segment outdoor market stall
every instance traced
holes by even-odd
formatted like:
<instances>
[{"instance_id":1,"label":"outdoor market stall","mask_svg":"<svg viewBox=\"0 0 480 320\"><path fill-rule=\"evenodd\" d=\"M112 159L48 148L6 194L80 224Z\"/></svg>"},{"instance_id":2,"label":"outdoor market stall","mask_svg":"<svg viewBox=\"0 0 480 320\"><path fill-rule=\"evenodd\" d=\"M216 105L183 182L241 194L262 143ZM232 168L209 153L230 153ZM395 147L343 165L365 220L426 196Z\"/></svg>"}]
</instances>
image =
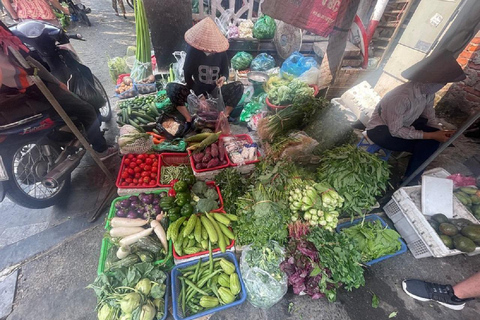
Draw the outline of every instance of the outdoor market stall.
<instances>
[{"instance_id":1,"label":"outdoor market stall","mask_svg":"<svg viewBox=\"0 0 480 320\"><path fill-rule=\"evenodd\" d=\"M152 76L148 31L141 0L136 0L137 50L131 76L122 76L124 69L114 74L119 80L118 93L119 99L117 120L120 130L118 142L123 157L117 179L119 197L112 202L106 221L96 280L90 285L97 297L98 319L165 319L170 311L175 319L194 319L241 304L248 300L253 306L267 309L279 302L291 286L294 293L335 302L339 289L352 290L365 285L364 269L410 250L416 258L480 253L480 193L474 180L440 170L425 173L448 184L444 198L452 200L450 212L427 212L419 200L431 197L435 191L415 187L399 189L384 209L398 231L391 229L383 218L370 212L377 206L377 199L385 194L391 173L386 161L354 144L358 140L344 114L337 106L317 97L319 68L315 60L296 52L279 65L265 52L254 57L241 51L231 59L233 81L247 69L240 121L251 130L246 134L233 134L239 126L230 124L221 116L224 109L223 101L213 97L188 96L188 108L196 116L195 131L186 133L183 120L163 89L164 83ZM269 16L262 16L263 31L269 32ZM181 80L181 74L171 69L170 80ZM134 92L135 97L125 96L127 92Z\"/></svg>"}]
</instances>

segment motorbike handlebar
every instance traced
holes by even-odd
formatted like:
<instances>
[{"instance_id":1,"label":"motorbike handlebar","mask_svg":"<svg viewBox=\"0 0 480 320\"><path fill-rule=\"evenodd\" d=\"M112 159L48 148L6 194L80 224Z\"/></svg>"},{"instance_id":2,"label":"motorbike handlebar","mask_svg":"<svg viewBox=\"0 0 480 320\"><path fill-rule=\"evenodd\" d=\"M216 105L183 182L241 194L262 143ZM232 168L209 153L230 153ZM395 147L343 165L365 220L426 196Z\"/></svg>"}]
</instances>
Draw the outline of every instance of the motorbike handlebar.
<instances>
[{"instance_id":1,"label":"motorbike handlebar","mask_svg":"<svg viewBox=\"0 0 480 320\"><path fill-rule=\"evenodd\" d=\"M67 36L69 39L73 39L77 40L86 41L82 36L81 34L67 34Z\"/></svg>"}]
</instances>

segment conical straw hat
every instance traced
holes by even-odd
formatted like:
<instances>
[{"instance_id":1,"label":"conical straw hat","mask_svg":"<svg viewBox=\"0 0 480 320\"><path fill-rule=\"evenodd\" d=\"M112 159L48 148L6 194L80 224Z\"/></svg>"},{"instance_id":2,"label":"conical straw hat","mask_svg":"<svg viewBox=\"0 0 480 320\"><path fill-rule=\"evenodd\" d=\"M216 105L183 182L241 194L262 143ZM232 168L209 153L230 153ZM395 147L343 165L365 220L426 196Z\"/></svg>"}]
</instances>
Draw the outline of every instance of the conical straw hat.
<instances>
[{"instance_id":1,"label":"conical straw hat","mask_svg":"<svg viewBox=\"0 0 480 320\"><path fill-rule=\"evenodd\" d=\"M210 17L206 17L191 28L187 30L184 37L186 42L193 47L199 50L206 52L214 53L218 53L226 51L229 47L229 43L225 36L221 32L215 23Z\"/></svg>"},{"instance_id":2,"label":"conical straw hat","mask_svg":"<svg viewBox=\"0 0 480 320\"><path fill-rule=\"evenodd\" d=\"M466 78L465 74L453 55L450 52L445 51L426 58L420 61L401 73L403 77L410 80L425 83L442 83L457 82Z\"/></svg>"}]
</instances>

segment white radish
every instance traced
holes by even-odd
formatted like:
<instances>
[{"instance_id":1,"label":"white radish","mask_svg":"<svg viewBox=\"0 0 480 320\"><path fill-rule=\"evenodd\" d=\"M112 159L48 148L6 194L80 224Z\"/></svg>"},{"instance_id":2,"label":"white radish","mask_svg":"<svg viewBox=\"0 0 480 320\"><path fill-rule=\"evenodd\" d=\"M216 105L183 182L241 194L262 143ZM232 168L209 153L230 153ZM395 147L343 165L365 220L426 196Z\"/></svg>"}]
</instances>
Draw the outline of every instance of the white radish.
<instances>
[{"instance_id":1,"label":"white radish","mask_svg":"<svg viewBox=\"0 0 480 320\"><path fill-rule=\"evenodd\" d=\"M121 246L128 245L130 245L136 242L140 239L144 237L148 236L153 232L153 228L147 228L149 229L144 229L144 230L135 234L130 235L124 238L119 242Z\"/></svg>"},{"instance_id":2,"label":"white radish","mask_svg":"<svg viewBox=\"0 0 480 320\"><path fill-rule=\"evenodd\" d=\"M126 258L131 252L131 250L129 246L127 245L123 245L125 246L120 246L116 254L117 258L121 260L122 259Z\"/></svg>"},{"instance_id":3,"label":"white radish","mask_svg":"<svg viewBox=\"0 0 480 320\"><path fill-rule=\"evenodd\" d=\"M148 220L140 219L135 219L125 218L115 217L111 219L110 223L113 228L118 227L140 227L146 225L148 222Z\"/></svg>"},{"instance_id":4,"label":"white radish","mask_svg":"<svg viewBox=\"0 0 480 320\"><path fill-rule=\"evenodd\" d=\"M130 235L143 231L145 229L142 227L115 227L110 230L110 235L112 238L129 236Z\"/></svg>"},{"instance_id":5,"label":"white radish","mask_svg":"<svg viewBox=\"0 0 480 320\"><path fill-rule=\"evenodd\" d=\"M162 210L161 213L156 216L155 220L159 222L163 219L165 214L164 213Z\"/></svg>"},{"instance_id":6,"label":"white radish","mask_svg":"<svg viewBox=\"0 0 480 320\"><path fill-rule=\"evenodd\" d=\"M154 231L157 236L162 244L165 250L165 252L169 252L168 251L167 239L165 231L160 223L156 220L152 220L150 224Z\"/></svg>"}]
</instances>

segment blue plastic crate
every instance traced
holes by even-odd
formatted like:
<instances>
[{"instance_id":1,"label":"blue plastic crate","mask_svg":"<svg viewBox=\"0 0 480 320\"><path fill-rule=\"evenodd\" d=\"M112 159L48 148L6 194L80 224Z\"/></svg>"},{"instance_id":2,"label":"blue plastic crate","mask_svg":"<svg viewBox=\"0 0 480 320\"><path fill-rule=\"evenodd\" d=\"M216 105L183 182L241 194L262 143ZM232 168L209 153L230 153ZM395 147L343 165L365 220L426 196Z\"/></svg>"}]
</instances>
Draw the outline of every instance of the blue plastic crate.
<instances>
[{"instance_id":1,"label":"blue plastic crate","mask_svg":"<svg viewBox=\"0 0 480 320\"><path fill-rule=\"evenodd\" d=\"M173 317L177 320L190 320L199 318L209 314L224 310L241 304L245 302L247 295L243 280L241 275L239 266L236 258L234 254L230 252L223 253L215 254L214 253L213 258L224 258L229 261L234 263L236 268L241 287L241 290L238 296L237 300L229 304L223 305L203 311L188 317L182 317L179 302L177 297L180 292L180 282L177 278L179 275L181 269L194 265L198 263L198 259L196 260L177 265L172 269L171 274L172 291L173 313ZM209 257L201 258L202 262L208 261Z\"/></svg>"},{"instance_id":2,"label":"blue plastic crate","mask_svg":"<svg viewBox=\"0 0 480 320\"><path fill-rule=\"evenodd\" d=\"M366 265L370 266L374 264L393 257L401 254L406 252L407 251L407 247L404 241L399 237L399 241L401 242L401 246L400 250L392 254L384 256L381 257L370 261L365 263ZM362 217L351 222L346 222L341 224L336 227L336 232L339 233L342 229L347 228L362 222L364 220ZM369 221L373 222L377 220L379 220L383 227L385 227L389 228L389 227L385 221L378 216L376 215L370 215L365 217L365 221Z\"/></svg>"}]
</instances>

